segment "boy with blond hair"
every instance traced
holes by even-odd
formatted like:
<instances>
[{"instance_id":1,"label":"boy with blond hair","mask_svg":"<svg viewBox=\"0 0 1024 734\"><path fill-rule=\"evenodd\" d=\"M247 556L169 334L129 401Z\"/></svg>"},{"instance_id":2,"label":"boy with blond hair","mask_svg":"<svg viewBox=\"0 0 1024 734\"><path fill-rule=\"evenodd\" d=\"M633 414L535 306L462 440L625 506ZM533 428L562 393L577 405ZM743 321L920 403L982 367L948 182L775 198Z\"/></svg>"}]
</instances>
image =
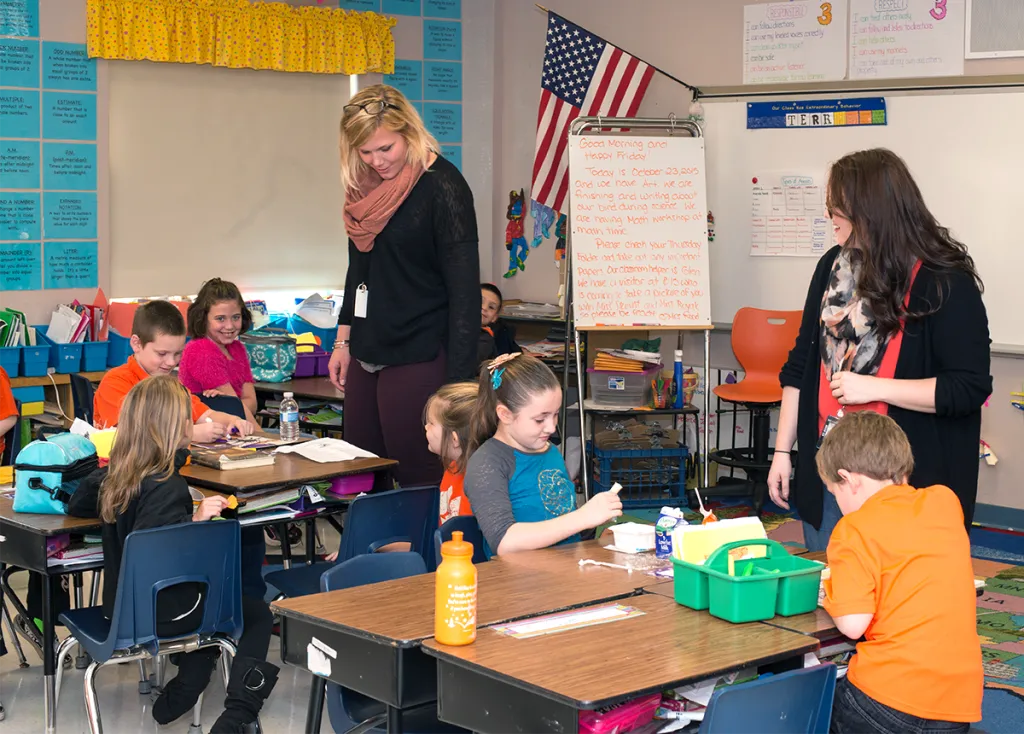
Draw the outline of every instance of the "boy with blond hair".
<instances>
[{"instance_id":1,"label":"boy with blond hair","mask_svg":"<svg viewBox=\"0 0 1024 734\"><path fill-rule=\"evenodd\" d=\"M846 677L837 683L830 730L839 734L866 732L968 732L970 723L981 720L983 677L981 649L976 629L976 604L970 546L959 499L947 486L916 489L906 484L915 464L908 439L893 419L868 410L845 415L826 436L816 456L818 472L843 513L827 548L830 578L825 580L825 607L842 633L852 639L860 639Z\"/></svg>"}]
</instances>

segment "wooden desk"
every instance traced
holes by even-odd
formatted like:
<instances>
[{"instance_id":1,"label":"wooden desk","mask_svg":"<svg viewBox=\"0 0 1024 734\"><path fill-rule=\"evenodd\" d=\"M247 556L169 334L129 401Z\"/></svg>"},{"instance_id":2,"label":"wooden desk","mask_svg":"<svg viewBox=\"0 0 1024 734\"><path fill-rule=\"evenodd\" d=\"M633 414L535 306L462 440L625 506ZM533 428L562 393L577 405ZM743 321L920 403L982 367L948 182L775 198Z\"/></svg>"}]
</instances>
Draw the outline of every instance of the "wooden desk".
<instances>
[{"instance_id":1,"label":"wooden desk","mask_svg":"<svg viewBox=\"0 0 1024 734\"><path fill-rule=\"evenodd\" d=\"M189 483L198 487L213 489L222 493L231 494L281 486L293 486L325 481L344 476L369 472L384 472L398 465L394 460L377 458L328 463L319 463L294 454L277 454L274 466L224 471L192 464L183 468L180 473Z\"/></svg>"},{"instance_id":2,"label":"wooden desk","mask_svg":"<svg viewBox=\"0 0 1024 734\"><path fill-rule=\"evenodd\" d=\"M294 379L290 381L275 383L258 382L253 385L257 392L270 393L277 393L292 392L296 398L322 399L332 402L339 402L344 401L344 393L338 390L332 385L327 377L311 377Z\"/></svg>"},{"instance_id":3,"label":"wooden desk","mask_svg":"<svg viewBox=\"0 0 1024 734\"><path fill-rule=\"evenodd\" d=\"M4 539L0 545L0 561L4 565L15 566L39 573L47 577L94 570L102 567L102 561L86 564L77 564L70 567L47 567L46 538L69 532L81 533L100 530L101 522L97 519L82 519L59 515L14 513L12 500L6 497L0 497L0 535ZM43 660L44 682L44 721L47 734L55 732L55 686L54 611L51 584L47 578L42 582ZM76 595L81 587L76 580Z\"/></svg>"},{"instance_id":4,"label":"wooden desk","mask_svg":"<svg viewBox=\"0 0 1024 734\"><path fill-rule=\"evenodd\" d=\"M763 624L733 624L684 608L658 595L640 595L623 602L643 610L645 615L621 621L526 639L508 637L491 630L480 630L475 644L459 648L441 646L433 639L424 642L424 651L438 660L438 712L442 720L478 732L578 732L579 711L617 704L635 696L659 691L749 667L774 665L775 671L802 666L802 655L819 647L816 639Z\"/></svg>"},{"instance_id":5,"label":"wooden desk","mask_svg":"<svg viewBox=\"0 0 1024 734\"><path fill-rule=\"evenodd\" d=\"M328 679L385 703L389 708L389 730L400 729L401 710L435 701L437 680L434 659L423 654L420 643L434 634L434 574L428 574L371 585L275 602L271 609L281 616L281 649L284 662L306 669L308 645L314 637L339 653ZM572 573L557 574L493 561L478 565L478 625L495 624L607 600L629 597L637 592L634 580L620 570L597 567L576 568ZM318 731L323 698L323 678L314 677L307 717L306 731Z\"/></svg>"}]
</instances>

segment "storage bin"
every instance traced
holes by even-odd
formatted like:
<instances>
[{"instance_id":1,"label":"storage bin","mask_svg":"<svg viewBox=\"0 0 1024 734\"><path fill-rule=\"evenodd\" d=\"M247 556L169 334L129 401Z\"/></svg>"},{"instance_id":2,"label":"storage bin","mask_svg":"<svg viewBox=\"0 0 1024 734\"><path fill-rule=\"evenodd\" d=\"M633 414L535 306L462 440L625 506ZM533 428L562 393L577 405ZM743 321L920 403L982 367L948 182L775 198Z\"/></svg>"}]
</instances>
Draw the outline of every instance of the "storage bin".
<instances>
[{"instance_id":1,"label":"storage bin","mask_svg":"<svg viewBox=\"0 0 1024 734\"><path fill-rule=\"evenodd\" d=\"M326 375L330 357L330 353L316 346L312 352L306 352L298 353L295 374L295 378L312 377Z\"/></svg>"},{"instance_id":2,"label":"storage bin","mask_svg":"<svg viewBox=\"0 0 1024 734\"><path fill-rule=\"evenodd\" d=\"M62 374L68 374L82 371L82 344L58 344L49 339L45 334L47 329L45 325L35 326L39 345L45 344L49 349L48 366L54 368L55 372Z\"/></svg>"},{"instance_id":3,"label":"storage bin","mask_svg":"<svg viewBox=\"0 0 1024 734\"><path fill-rule=\"evenodd\" d=\"M714 616L735 623L769 620L776 615L791 616L813 611L817 605L821 574L824 564L790 555L780 543L769 539L755 539L725 544L713 553L703 565L691 564L673 557L674 573L674 596L677 603L696 610L706 609ZM765 546L766 557L734 561L734 575L729 574L729 550L750 546Z\"/></svg>"},{"instance_id":4,"label":"storage bin","mask_svg":"<svg viewBox=\"0 0 1024 734\"><path fill-rule=\"evenodd\" d=\"M651 380L656 378L661 370L658 365L639 373L597 370L593 368L587 369L589 387L591 398L599 404L624 408L636 408L650 405L652 398Z\"/></svg>"},{"instance_id":5,"label":"storage bin","mask_svg":"<svg viewBox=\"0 0 1024 734\"><path fill-rule=\"evenodd\" d=\"M331 480L331 485L328 491L331 494L337 496L349 496L371 491L373 486L374 476L372 472L364 473L339 477Z\"/></svg>"},{"instance_id":6,"label":"storage bin","mask_svg":"<svg viewBox=\"0 0 1024 734\"><path fill-rule=\"evenodd\" d=\"M45 399L45 391L43 386L31 386L29 387L18 387L11 389L15 399L22 403L43 402Z\"/></svg>"},{"instance_id":7,"label":"storage bin","mask_svg":"<svg viewBox=\"0 0 1024 734\"><path fill-rule=\"evenodd\" d=\"M11 379L20 376L21 364L21 359L22 347L6 347L0 349L0 365Z\"/></svg>"},{"instance_id":8,"label":"storage bin","mask_svg":"<svg viewBox=\"0 0 1024 734\"><path fill-rule=\"evenodd\" d=\"M31 347L27 346L21 348L21 376L28 377L34 377L45 376L48 370L50 357L50 346L44 342L41 336L37 336L39 344Z\"/></svg>"},{"instance_id":9,"label":"storage bin","mask_svg":"<svg viewBox=\"0 0 1024 734\"><path fill-rule=\"evenodd\" d=\"M288 330L293 334L297 335L305 333L312 333L321 339L321 348L329 353L332 349L337 335L337 325L327 328L321 328L313 326L300 317L296 316L291 316L288 320Z\"/></svg>"},{"instance_id":10,"label":"storage bin","mask_svg":"<svg viewBox=\"0 0 1024 734\"><path fill-rule=\"evenodd\" d=\"M120 366L126 363L133 352L131 347L130 338L124 337L111 331L108 336L108 342L107 367L111 368Z\"/></svg>"},{"instance_id":11,"label":"storage bin","mask_svg":"<svg viewBox=\"0 0 1024 734\"><path fill-rule=\"evenodd\" d=\"M89 372L103 371L107 369L109 346L108 341L100 341L98 342L87 342L81 345L83 353L82 360L82 371Z\"/></svg>"},{"instance_id":12,"label":"storage bin","mask_svg":"<svg viewBox=\"0 0 1024 734\"><path fill-rule=\"evenodd\" d=\"M685 491L688 447L678 445L665 448L639 448L603 449L588 442L588 450L593 459L593 479L595 492L606 491L617 482L623 487L619 494L625 507L660 507L665 504L672 504L674 500L685 501Z\"/></svg>"},{"instance_id":13,"label":"storage bin","mask_svg":"<svg viewBox=\"0 0 1024 734\"><path fill-rule=\"evenodd\" d=\"M614 547L629 552L643 552L655 549L655 529L653 525L649 525L631 522L610 525L613 536Z\"/></svg>"}]
</instances>

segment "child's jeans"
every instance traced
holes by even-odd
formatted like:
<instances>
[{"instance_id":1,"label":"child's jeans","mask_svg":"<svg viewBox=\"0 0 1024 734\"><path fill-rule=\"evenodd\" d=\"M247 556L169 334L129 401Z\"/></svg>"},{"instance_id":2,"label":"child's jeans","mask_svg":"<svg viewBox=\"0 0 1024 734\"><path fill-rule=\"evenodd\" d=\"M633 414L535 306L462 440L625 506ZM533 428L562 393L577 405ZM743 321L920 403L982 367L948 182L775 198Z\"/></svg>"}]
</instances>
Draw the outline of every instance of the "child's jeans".
<instances>
[{"instance_id":1,"label":"child's jeans","mask_svg":"<svg viewBox=\"0 0 1024 734\"><path fill-rule=\"evenodd\" d=\"M925 719L898 711L874 700L858 689L846 678L841 678L836 685L830 728L831 734L930 734L965 733L969 731L969 724Z\"/></svg>"}]
</instances>

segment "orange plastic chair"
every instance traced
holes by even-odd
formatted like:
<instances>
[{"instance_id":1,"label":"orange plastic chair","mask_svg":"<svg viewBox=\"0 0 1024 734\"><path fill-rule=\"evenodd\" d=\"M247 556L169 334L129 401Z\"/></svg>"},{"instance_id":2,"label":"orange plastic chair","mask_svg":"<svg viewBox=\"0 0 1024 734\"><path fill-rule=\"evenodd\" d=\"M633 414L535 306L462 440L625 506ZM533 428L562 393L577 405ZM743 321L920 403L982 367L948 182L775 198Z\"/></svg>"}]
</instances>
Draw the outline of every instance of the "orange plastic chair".
<instances>
[{"instance_id":1,"label":"orange plastic chair","mask_svg":"<svg viewBox=\"0 0 1024 734\"><path fill-rule=\"evenodd\" d=\"M770 410L781 403L782 395L779 373L795 343L802 316L802 311L774 311L746 307L739 310L734 318L731 343L734 352L745 374L743 379L733 384L721 384L712 391L720 399L744 406L751 414L751 446L744 448L733 448L712 452L710 459L724 466L743 469L752 483L751 491L755 510L760 513L767 487L767 474L771 465L769 444L770 434Z\"/></svg>"}]
</instances>

